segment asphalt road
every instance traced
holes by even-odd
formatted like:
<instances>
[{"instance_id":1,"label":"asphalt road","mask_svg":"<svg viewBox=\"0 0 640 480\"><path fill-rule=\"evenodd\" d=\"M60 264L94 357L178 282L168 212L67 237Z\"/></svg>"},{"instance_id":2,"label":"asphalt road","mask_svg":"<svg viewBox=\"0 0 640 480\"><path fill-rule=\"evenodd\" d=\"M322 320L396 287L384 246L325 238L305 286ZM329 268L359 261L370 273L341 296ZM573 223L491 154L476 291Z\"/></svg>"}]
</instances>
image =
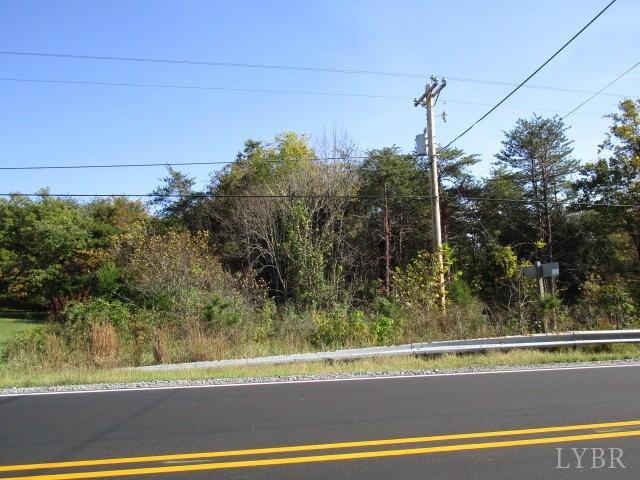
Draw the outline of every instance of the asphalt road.
<instances>
[{"instance_id":1,"label":"asphalt road","mask_svg":"<svg viewBox=\"0 0 640 480\"><path fill-rule=\"evenodd\" d=\"M255 479L437 479L640 478L640 367L621 367L304 383L0 397L0 479L21 477L48 480L68 478ZM577 468L576 454L582 454L581 469Z\"/></svg>"}]
</instances>

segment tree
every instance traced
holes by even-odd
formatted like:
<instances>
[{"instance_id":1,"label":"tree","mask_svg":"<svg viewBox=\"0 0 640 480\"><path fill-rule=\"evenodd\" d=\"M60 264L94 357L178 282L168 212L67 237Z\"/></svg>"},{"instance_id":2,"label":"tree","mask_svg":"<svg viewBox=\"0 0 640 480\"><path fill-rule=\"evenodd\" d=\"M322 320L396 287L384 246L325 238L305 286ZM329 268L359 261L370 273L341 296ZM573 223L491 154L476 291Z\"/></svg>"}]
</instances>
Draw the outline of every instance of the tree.
<instances>
[{"instance_id":1,"label":"tree","mask_svg":"<svg viewBox=\"0 0 640 480\"><path fill-rule=\"evenodd\" d=\"M581 170L581 178L575 183L575 188L580 194L581 201L594 204L595 210L600 214L604 223L612 233L616 231L627 234L635 250L636 263L640 261L640 207L608 207L596 204L609 204L636 205L640 204L640 100L625 100L619 104L619 112L608 116L613 120L604 142L600 146L600 152L606 152L608 156L592 163L587 163Z\"/></svg>"},{"instance_id":2,"label":"tree","mask_svg":"<svg viewBox=\"0 0 640 480\"><path fill-rule=\"evenodd\" d=\"M562 214L562 210L556 202L567 197L569 193L569 176L577 170L577 161L571 157L572 151L571 142L566 135L567 128L559 117L543 118L536 115L531 119L519 119L513 129L505 133L501 151L496 156L497 164L513 175L514 181L523 188L526 200L532 203L530 210L536 220L538 250L546 250L547 261L553 261L553 243L552 226L554 219Z\"/></svg>"},{"instance_id":3,"label":"tree","mask_svg":"<svg viewBox=\"0 0 640 480\"><path fill-rule=\"evenodd\" d=\"M352 275L351 262L353 251L350 240L356 233L349 223L347 211L356 187L355 176L349 166L339 162L324 163L315 160L315 154L308 144L308 138L289 132L277 136L273 145L252 141L246 142L244 152L238 155L237 160L213 178L210 190L215 199L215 207L223 256L228 263L239 269L249 268L262 278L276 297L282 300L292 300L302 307L331 303L348 295L346 277ZM229 192L242 192L243 198L228 196Z\"/></svg>"},{"instance_id":4,"label":"tree","mask_svg":"<svg viewBox=\"0 0 640 480\"><path fill-rule=\"evenodd\" d=\"M42 196L35 201L19 195L14 195L8 200L0 200L0 279L1 295L7 302L27 305L41 308L47 306L53 297L81 291L88 288L91 273L99 262L92 248L96 246L96 240L92 234L102 229L97 227L85 209L75 201L58 199L48 196L46 191L42 191Z\"/></svg>"},{"instance_id":5,"label":"tree","mask_svg":"<svg viewBox=\"0 0 640 480\"><path fill-rule=\"evenodd\" d=\"M399 149L394 146L370 151L359 169L362 185L360 191L362 196L366 198L364 202L372 233L367 237L373 240L373 251L383 253L377 257L383 260L383 278L385 294L389 296L392 267L404 264L416 251L418 238L424 238L424 233L430 229L420 221L421 215L424 220L425 201L410 198L425 196L428 188L426 177L420 172L416 156L401 155Z\"/></svg>"},{"instance_id":6,"label":"tree","mask_svg":"<svg viewBox=\"0 0 640 480\"><path fill-rule=\"evenodd\" d=\"M168 166L168 174L160 180L164 182L151 193L153 197L149 204L159 208L159 215L163 218L172 226L181 225L193 231L206 230L211 228L210 207L210 199L206 198L202 193L194 189L196 182L194 178Z\"/></svg>"},{"instance_id":7,"label":"tree","mask_svg":"<svg viewBox=\"0 0 640 480\"><path fill-rule=\"evenodd\" d=\"M132 200L123 196L108 198L98 198L93 200L86 205L87 212L95 222L95 226L99 231L94 232L94 236L103 238L106 242L112 235L125 232L138 226L143 226L149 223L151 218L143 202L139 200Z\"/></svg>"},{"instance_id":8,"label":"tree","mask_svg":"<svg viewBox=\"0 0 640 480\"><path fill-rule=\"evenodd\" d=\"M479 156L475 154L466 154L463 150L456 148L438 149L439 187L443 241L448 244L452 239L459 241L467 228L465 217L469 206L462 196L477 193L477 183L470 172L470 168L477 164L480 160ZM425 176L428 172L428 162L424 161L421 165Z\"/></svg>"},{"instance_id":9,"label":"tree","mask_svg":"<svg viewBox=\"0 0 640 480\"><path fill-rule=\"evenodd\" d=\"M489 241L497 242L502 245L509 245L513 247L520 257L528 257L531 252L531 247L537 237L537 228L535 222L531 222L531 206L526 203L528 196L524 186L518 182L511 172L504 167L497 167L491 172L491 176L484 181L479 191L481 200L477 202L474 209L476 213L472 222L477 227L473 230L478 231L478 236Z\"/></svg>"}]
</instances>

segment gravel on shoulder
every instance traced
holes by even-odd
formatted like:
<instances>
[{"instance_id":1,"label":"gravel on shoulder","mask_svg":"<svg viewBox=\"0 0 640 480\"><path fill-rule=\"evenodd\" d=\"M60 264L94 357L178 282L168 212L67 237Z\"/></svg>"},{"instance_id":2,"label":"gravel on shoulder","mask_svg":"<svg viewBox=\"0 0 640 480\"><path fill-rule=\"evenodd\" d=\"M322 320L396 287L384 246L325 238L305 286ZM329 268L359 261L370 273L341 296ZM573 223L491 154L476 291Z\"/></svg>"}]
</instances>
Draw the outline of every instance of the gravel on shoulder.
<instances>
[{"instance_id":1,"label":"gravel on shoulder","mask_svg":"<svg viewBox=\"0 0 640 480\"><path fill-rule=\"evenodd\" d=\"M185 388L203 386L235 385L291 382L344 380L404 376L419 376L440 375L462 373L485 373L502 371L545 370L551 369L620 366L640 366L640 359L606 361L553 363L506 366L472 367L449 369L404 370L389 372L366 371L346 373L333 373L306 375L296 375L257 377L217 378L193 380L159 380L124 383L105 383L18 388L10 388L0 389L0 396L45 393L91 392L131 390L157 388Z\"/></svg>"}]
</instances>

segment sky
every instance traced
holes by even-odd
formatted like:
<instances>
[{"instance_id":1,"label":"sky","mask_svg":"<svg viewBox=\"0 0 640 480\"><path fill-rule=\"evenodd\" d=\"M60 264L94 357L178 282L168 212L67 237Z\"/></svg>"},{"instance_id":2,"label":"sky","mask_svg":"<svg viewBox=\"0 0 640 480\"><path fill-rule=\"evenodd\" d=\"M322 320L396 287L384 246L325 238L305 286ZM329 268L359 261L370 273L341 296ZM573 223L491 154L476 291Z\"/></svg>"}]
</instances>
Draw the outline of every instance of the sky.
<instances>
[{"instance_id":1,"label":"sky","mask_svg":"<svg viewBox=\"0 0 640 480\"><path fill-rule=\"evenodd\" d=\"M60 1L0 0L0 51L14 51L155 58L433 74L450 78L437 104L438 112L447 111L447 122L437 121L436 136L439 143L447 144L507 93L510 86L454 80L460 77L518 84L605 6L606 0L469 0L447 1L407 0L185 0L66 0ZM347 132L363 151L395 144L405 151L413 150L415 136L425 128L425 110L414 107L412 99L423 92L427 78L284 70L86 60L0 55L0 166L231 161L249 138L270 141L279 132L290 130L310 135L312 143L334 126ZM619 0L529 83L533 85L596 91L638 61L637 34L640 23L640 1ZM0 192L32 192L47 186L52 193L125 194L150 193L167 171L163 167L150 168L20 171L0 171ZM487 176L505 133L518 118L567 112L587 98L588 94L525 87L454 145L482 157L475 174ZM621 97L600 95L567 119L576 159L593 161L610 121L602 115L613 112ZM187 85L229 88L309 91L403 97L381 98L340 96L20 82L15 79ZM640 98L640 67L605 92ZM203 186L214 166L181 167Z\"/></svg>"}]
</instances>

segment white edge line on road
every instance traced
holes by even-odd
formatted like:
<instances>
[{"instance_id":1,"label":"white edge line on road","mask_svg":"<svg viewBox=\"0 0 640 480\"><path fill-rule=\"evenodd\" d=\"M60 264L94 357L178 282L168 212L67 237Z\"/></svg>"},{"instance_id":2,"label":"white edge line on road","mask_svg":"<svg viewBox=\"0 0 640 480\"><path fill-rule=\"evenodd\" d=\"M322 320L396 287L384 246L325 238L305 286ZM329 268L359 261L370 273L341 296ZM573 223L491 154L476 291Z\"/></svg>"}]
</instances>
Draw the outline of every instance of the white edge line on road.
<instances>
[{"instance_id":1,"label":"white edge line on road","mask_svg":"<svg viewBox=\"0 0 640 480\"><path fill-rule=\"evenodd\" d=\"M342 382L401 379L421 379L441 377L464 376L498 374L548 372L614 368L640 367L640 364L607 365L589 365L562 367L511 369L487 371L438 373L428 374L404 375L365 376L359 377L324 379L314 379L254 382L199 385L184 385L149 387L139 387L108 389L78 390L35 392L21 392L0 394L0 398L7 397L37 396L46 395L86 394L132 392L186 389L263 386L270 385L275 386L279 385Z\"/></svg>"}]
</instances>

